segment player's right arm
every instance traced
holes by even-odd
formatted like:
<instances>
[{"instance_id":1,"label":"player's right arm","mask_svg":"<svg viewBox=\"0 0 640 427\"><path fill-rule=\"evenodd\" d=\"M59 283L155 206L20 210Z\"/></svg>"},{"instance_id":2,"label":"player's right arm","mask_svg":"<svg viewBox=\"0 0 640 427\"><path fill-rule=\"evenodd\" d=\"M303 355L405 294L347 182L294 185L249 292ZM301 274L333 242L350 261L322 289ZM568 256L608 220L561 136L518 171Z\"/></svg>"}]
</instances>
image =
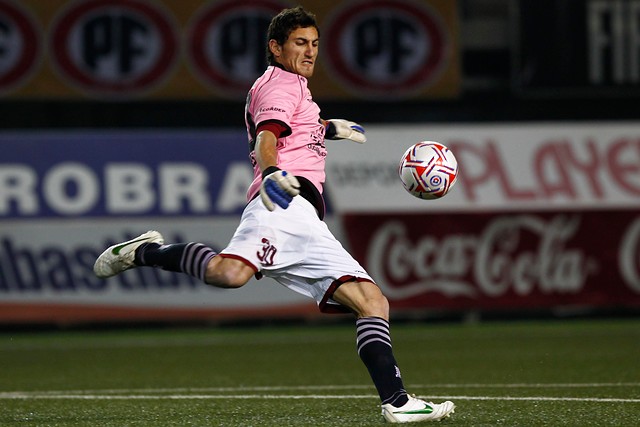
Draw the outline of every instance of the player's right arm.
<instances>
[{"instance_id":1,"label":"player's right arm","mask_svg":"<svg viewBox=\"0 0 640 427\"><path fill-rule=\"evenodd\" d=\"M272 129L265 129L261 126L258 130L258 133L256 137L255 152L255 156L261 171L263 171L270 167L277 167L277 138Z\"/></svg>"},{"instance_id":2,"label":"player's right arm","mask_svg":"<svg viewBox=\"0 0 640 427\"><path fill-rule=\"evenodd\" d=\"M259 167L262 172L262 183L260 189L260 196L263 203L269 211L273 211L276 204L282 208L286 209L294 196L298 195L300 191L300 185L295 176L277 168L277 136L273 132L280 132L273 127L269 128L265 128L259 127L255 147L255 157Z\"/></svg>"}]
</instances>

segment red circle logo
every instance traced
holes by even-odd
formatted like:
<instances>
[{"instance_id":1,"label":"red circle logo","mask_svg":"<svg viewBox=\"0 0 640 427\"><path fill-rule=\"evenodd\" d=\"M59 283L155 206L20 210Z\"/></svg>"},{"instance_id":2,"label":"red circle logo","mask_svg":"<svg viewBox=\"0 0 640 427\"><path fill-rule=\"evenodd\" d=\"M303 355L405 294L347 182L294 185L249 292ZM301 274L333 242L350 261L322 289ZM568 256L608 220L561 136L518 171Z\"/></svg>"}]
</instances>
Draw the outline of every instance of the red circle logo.
<instances>
[{"instance_id":1,"label":"red circle logo","mask_svg":"<svg viewBox=\"0 0 640 427\"><path fill-rule=\"evenodd\" d=\"M365 2L351 3L331 16L325 26L329 38L326 44L321 43L323 50L323 59L332 73L349 90L363 97L401 97L411 94L435 81L445 65L448 49L448 39L445 27L437 13L426 7L409 2L385 0L374 0Z\"/></svg>"},{"instance_id":2,"label":"red circle logo","mask_svg":"<svg viewBox=\"0 0 640 427\"><path fill-rule=\"evenodd\" d=\"M56 69L61 76L83 90L94 95L103 95L119 97L131 97L143 93L161 82L175 66L178 51L177 32L169 16L157 7L140 0L89 0L75 3L66 9L57 20L51 31L51 50Z\"/></svg>"},{"instance_id":3,"label":"red circle logo","mask_svg":"<svg viewBox=\"0 0 640 427\"><path fill-rule=\"evenodd\" d=\"M35 24L26 11L10 3L0 0L0 92L5 93L14 90L27 80L35 72L41 52L41 40Z\"/></svg>"}]
</instances>

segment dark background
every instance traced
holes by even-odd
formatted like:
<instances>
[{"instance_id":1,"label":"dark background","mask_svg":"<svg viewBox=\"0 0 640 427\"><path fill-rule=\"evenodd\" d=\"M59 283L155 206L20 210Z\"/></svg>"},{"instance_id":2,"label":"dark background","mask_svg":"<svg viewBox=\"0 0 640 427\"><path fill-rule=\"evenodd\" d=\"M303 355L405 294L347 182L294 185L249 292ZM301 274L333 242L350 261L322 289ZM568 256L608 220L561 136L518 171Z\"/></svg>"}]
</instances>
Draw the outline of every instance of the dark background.
<instances>
[{"instance_id":1,"label":"dark background","mask_svg":"<svg viewBox=\"0 0 640 427\"><path fill-rule=\"evenodd\" d=\"M462 88L460 96L454 99L386 102L375 101L321 102L324 117L345 117L365 123L440 122L637 120L640 116L640 85L633 81L616 82L609 78L596 84L588 82L585 33L589 0L458 0L461 38ZM244 127L243 117L244 99L236 101L180 101L136 101L118 102L87 100L78 101L26 100L0 100L0 129L63 128L189 128ZM633 0L611 0L611 4L624 9ZM603 24L606 29L613 21L605 15Z\"/></svg>"}]
</instances>

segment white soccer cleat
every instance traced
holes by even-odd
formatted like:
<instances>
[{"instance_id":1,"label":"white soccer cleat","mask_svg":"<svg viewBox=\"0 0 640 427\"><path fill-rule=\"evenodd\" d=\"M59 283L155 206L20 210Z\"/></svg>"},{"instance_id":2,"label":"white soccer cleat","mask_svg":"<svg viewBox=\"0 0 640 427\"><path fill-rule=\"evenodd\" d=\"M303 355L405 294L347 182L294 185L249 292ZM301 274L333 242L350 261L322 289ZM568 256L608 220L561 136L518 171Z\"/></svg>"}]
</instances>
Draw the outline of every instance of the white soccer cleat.
<instances>
[{"instance_id":1,"label":"white soccer cleat","mask_svg":"<svg viewBox=\"0 0 640 427\"><path fill-rule=\"evenodd\" d=\"M139 246L145 243L156 243L160 245L164 244L164 238L158 231L149 231L135 238L109 247L98 257L94 265L94 272L97 277L102 278L108 278L136 266L134 263L135 251Z\"/></svg>"},{"instance_id":2,"label":"white soccer cleat","mask_svg":"<svg viewBox=\"0 0 640 427\"><path fill-rule=\"evenodd\" d=\"M409 395L409 401L401 407L397 408L389 404L382 405L382 414L386 421L390 423L405 423L427 421L439 421L450 416L454 411L456 405L448 400L440 404L435 404L431 402L427 402Z\"/></svg>"}]
</instances>

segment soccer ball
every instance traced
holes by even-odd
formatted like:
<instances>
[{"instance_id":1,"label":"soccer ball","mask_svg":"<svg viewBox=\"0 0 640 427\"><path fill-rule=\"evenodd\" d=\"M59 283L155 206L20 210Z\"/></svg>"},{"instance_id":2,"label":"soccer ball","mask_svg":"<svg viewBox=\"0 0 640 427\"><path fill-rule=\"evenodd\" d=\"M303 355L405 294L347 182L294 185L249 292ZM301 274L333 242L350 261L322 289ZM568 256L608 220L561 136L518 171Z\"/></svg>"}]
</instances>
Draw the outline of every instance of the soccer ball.
<instances>
[{"instance_id":1,"label":"soccer ball","mask_svg":"<svg viewBox=\"0 0 640 427\"><path fill-rule=\"evenodd\" d=\"M410 146L402 157L398 169L399 175L405 189L412 195L421 199L439 199L448 193L455 183L458 175L458 163L452 152L443 144L432 141L423 141Z\"/></svg>"}]
</instances>

